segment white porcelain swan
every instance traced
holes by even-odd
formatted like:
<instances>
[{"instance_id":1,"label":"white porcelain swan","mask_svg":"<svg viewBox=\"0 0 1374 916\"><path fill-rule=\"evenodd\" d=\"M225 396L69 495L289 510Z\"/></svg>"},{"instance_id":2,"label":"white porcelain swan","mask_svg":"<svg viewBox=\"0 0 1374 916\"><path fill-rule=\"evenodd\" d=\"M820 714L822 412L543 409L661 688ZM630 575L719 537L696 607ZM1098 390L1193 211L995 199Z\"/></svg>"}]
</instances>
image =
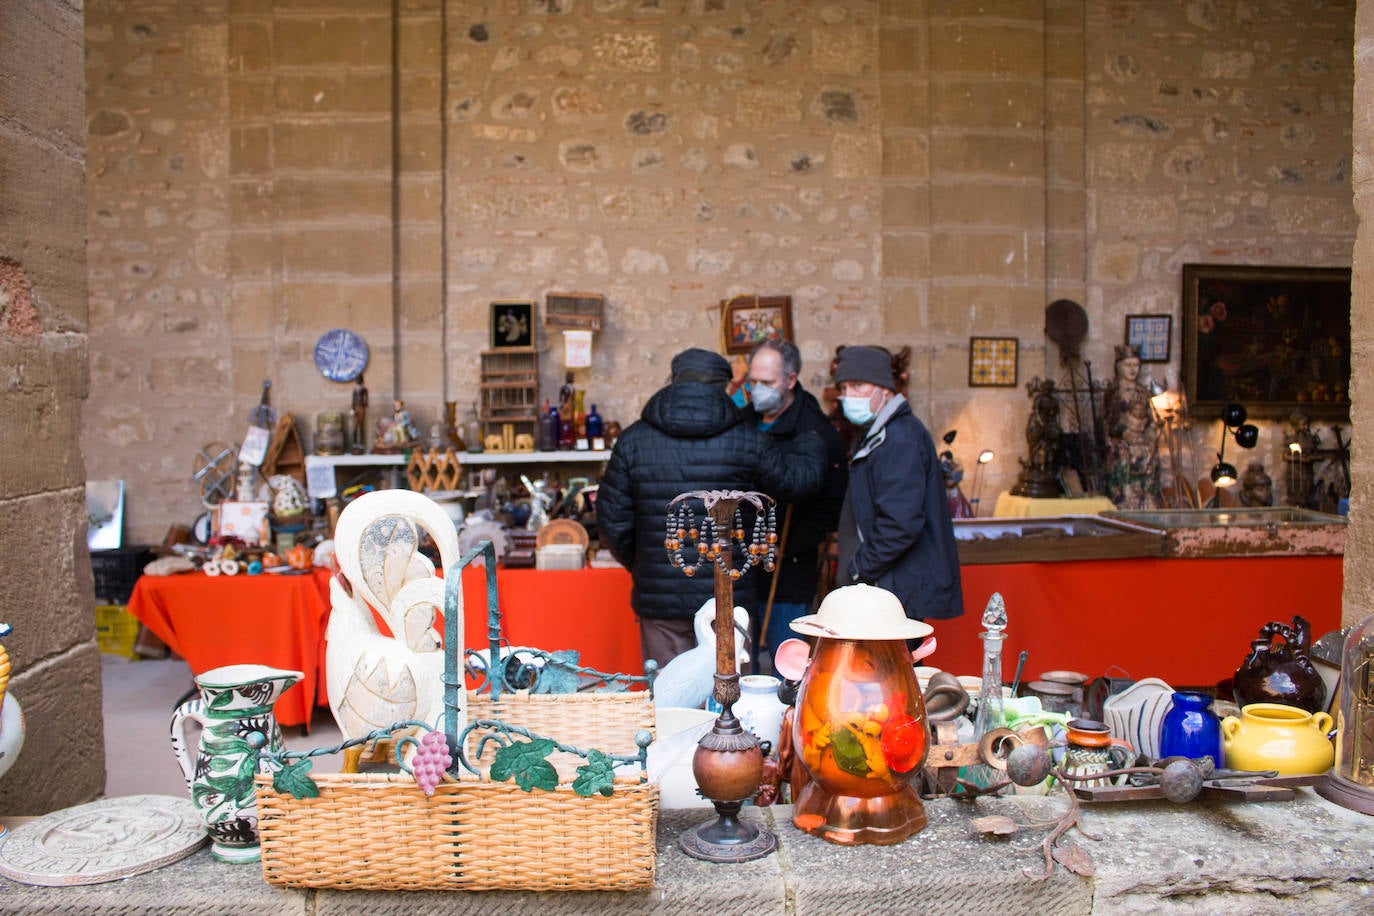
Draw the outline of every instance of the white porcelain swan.
<instances>
[{"instance_id":1,"label":"white porcelain swan","mask_svg":"<svg viewBox=\"0 0 1374 916\"><path fill-rule=\"evenodd\" d=\"M714 630L715 614L715 598L706 601L694 615L694 630L697 641L697 646L675 657L663 667L654 682L654 700L656 706L697 708L704 706L714 687L716 643ZM734 610L736 658L737 670L749 660L746 635L749 631L749 614L744 608L736 606Z\"/></svg>"},{"instance_id":2,"label":"white porcelain swan","mask_svg":"<svg viewBox=\"0 0 1374 916\"><path fill-rule=\"evenodd\" d=\"M332 612L327 630L326 681L331 710L345 738L356 738L399 721L416 720L442 726L444 657L441 636L435 628L435 610L443 608L445 583L419 549L421 528L434 539L445 571L457 576L458 538L452 519L437 503L417 491L387 490L365 494L348 505L340 516L335 533L335 557L352 590L352 595L337 578L331 581ZM459 732L466 726L466 693L459 690ZM395 637L382 634L368 608L374 608ZM456 610L457 633L463 633L461 590Z\"/></svg>"}]
</instances>

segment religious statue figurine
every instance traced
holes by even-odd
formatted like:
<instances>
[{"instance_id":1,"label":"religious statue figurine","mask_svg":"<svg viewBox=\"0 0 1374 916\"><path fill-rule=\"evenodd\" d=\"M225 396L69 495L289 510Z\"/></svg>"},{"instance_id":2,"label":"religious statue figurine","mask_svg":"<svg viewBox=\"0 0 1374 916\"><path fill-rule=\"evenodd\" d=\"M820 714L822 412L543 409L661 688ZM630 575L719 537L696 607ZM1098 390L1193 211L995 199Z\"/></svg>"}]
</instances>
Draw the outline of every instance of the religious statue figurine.
<instances>
[{"instance_id":1,"label":"religious statue figurine","mask_svg":"<svg viewBox=\"0 0 1374 916\"><path fill-rule=\"evenodd\" d=\"M1310 419L1302 408L1296 408L1289 417L1292 429L1285 434L1283 459L1290 464L1287 473L1287 505L1303 508L1312 508L1315 494L1315 484L1314 463L1319 461L1320 437L1311 427Z\"/></svg>"},{"instance_id":2,"label":"religious statue figurine","mask_svg":"<svg viewBox=\"0 0 1374 916\"><path fill-rule=\"evenodd\" d=\"M1241 478L1241 491L1239 497L1240 505L1247 507L1268 507L1273 505L1272 481L1261 463L1257 461L1251 461L1248 465Z\"/></svg>"},{"instance_id":3,"label":"religious statue figurine","mask_svg":"<svg viewBox=\"0 0 1374 916\"><path fill-rule=\"evenodd\" d=\"M1032 401L1032 408L1026 427L1028 458L1019 460L1022 469L1011 491L1013 495L1034 498L1052 498L1062 495L1057 477L1056 456L1062 432L1060 420L1060 405L1053 379L1041 379L1037 377L1026 385Z\"/></svg>"},{"instance_id":4,"label":"religious statue figurine","mask_svg":"<svg viewBox=\"0 0 1374 916\"><path fill-rule=\"evenodd\" d=\"M947 450L939 454L939 461L943 476L947 500L951 518L972 518L974 514L970 502L961 490L960 485L964 475L962 465L953 455L951 451Z\"/></svg>"},{"instance_id":5,"label":"religious statue figurine","mask_svg":"<svg viewBox=\"0 0 1374 916\"><path fill-rule=\"evenodd\" d=\"M1136 347L1117 345L1115 378L1109 382L1104 393L1104 423L1108 439L1105 473L1107 495L1119 509L1153 509L1161 506L1158 446L1159 432L1152 416L1149 389L1139 381L1140 357Z\"/></svg>"},{"instance_id":6,"label":"religious statue figurine","mask_svg":"<svg viewBox=\"0 0 1374 916\"><path fill-rule=\"evenodd\" d=\"M351 409L352 427L352 436L351 451L355 454L363 454L367 451L366 436L366 419L369 397L362 372L357 376L352 395Z\"/></svg>"},{"instance_id":7,"label":"religious statue figurine","mask_svg":"<svg viewBox=\"0 0 1374 916\"><path fill-rule=\"evenodd\" d=\"M420 432L415 426L403 401L398 399L393 402L393 414L391 418L379 420L376 438L375 450L384 453L395 453L414 446L419 442Z\"/></svg>"}]
</instances>

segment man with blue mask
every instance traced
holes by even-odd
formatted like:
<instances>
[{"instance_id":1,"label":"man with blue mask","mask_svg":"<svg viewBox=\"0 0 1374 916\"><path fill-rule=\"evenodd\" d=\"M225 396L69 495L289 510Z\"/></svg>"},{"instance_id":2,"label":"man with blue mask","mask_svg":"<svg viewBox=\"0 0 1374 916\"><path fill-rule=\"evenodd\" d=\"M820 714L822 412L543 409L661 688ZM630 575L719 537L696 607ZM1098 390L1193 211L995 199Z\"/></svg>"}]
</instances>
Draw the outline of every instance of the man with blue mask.
<instances>
[{"instance_id":1,"label":"man with blue mask","mask_svg":"<svg viewBox=\"0 0 1374 916\"><path fill-rule=\"evenodd\" d=\"M859 428L860 437L850 461L849 482L839 522L836 586L861 582L880 586L897 595L910 618L939 619L959 616L963 609L958 557L940 463L931 436L900 392L890 352L877 346L851 346L840 348L833 371L845 417Z\"/></svg>"},{"instance_id":2,"label":"man with blue mask","mask_svg":"<svg viewBox=\"0 0 1374 916\"><path fill-rule=\"evenodd\" d=\"M790 341L767 339L757 344L749 356L747 376L752 400L745 412L746 419L768 434L788 459L797 454L805 437L815 434L825 443L826 465L820 491L810 498L778 504L780 524L779 560L771 581L759 583L762 611L752 622L755 629L755 671L762 670L761 662L783 641L794 636L789 622L812 611L820 579L820 549L837 527L848 476L845 448L841 437L817 401L798 381L802 361L798 348Z\"/></svg>"}]
</instances>

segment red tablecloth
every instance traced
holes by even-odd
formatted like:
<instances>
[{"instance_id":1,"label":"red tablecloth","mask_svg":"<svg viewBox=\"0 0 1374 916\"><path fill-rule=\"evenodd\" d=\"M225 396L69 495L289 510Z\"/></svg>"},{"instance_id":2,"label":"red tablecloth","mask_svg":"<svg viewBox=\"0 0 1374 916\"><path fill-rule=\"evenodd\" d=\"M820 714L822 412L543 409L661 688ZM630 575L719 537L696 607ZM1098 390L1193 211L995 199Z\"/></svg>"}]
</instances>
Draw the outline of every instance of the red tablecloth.
<instances>
[{"instance_id":1,"label":"red tablecloth","mask_svg":"<svg viewBox=\"0 0 1374 916\"><path fill-rule=\"evenodd\" d=\"M621 568L565 571L502 568L497 571L498 599L504 618L504 635L512 646L529 646L549 651L579 649L581 664L608 673L643 674L639 632L630 604L630 574ZM470 567L465 572L463 584L465 647L480 649L488 646L486 585L483 569Z\"/></svg>"},{"instance_id":2,"label":"red tablecloth","mask_svg":"<svg viewBox=\"0 0 1374 916\"><path fill-rule=\"evenodd\" d=\"M1150 558L1021 564L971 565L961 567L965 614L951 621L932 621L940 648L925 663L961 674L981 674L980 617L988 599L995 590L1005 599L1009 622L1003 653L1004 678L1011 680L1019 651L1030 651L1023 680L1034 680L1041 672L1067 669L1096 677L1115 665L1137 679L1154 675L1175 686L1209 686L1234 674L1264 622L1289 620L1296 612L1310 621L1314 638L1340 626L1343 568L1341 555L1189 559Z\"/></svg>"},{"instance_id":3,"label":"red tablecloth","mask_svg":"<svg viewBox=\"0 0 1374 916\"><path fill-rule=\"evenodd\" d=\"M167 577L141 576L137 582L127 609L174 651L186 659L194 676L223 665L254 663L304 672L302 681L282 694L274 709L281 726L308 724L321 675L318 647L322 645L329 611L328 571L318 569L306 575L208 576L198 572Z\"/></svg>"}]
</instances>

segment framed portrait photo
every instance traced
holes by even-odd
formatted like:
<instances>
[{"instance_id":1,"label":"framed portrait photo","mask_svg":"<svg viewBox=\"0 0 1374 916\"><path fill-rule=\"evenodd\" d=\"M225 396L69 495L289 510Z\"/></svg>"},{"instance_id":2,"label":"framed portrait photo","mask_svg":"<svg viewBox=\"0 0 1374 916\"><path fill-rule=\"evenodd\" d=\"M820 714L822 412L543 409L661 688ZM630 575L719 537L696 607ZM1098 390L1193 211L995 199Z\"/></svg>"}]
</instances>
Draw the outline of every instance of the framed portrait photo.
<instances>
[{"instance_id":1,"label":"framed portrait photo","mask_svg":"<svg viewBox=\"0 0 1374 916\"><path fill-rule=\"evenodd\" d=\"M969 355L969 378L968 383L970 387L1016 387L1018 383L1018 337L971 337Z\"/></svg>"},{"instance_id":2,"label":"framed portrait photo","mask_svg":"<svg viewBox=\"0 0 1374 916\"><path fill-rule=\"evenodd\" d=\"M725 350L729 354L748 354L759 341L771 338L793 340L793 333L790 296L758 296L750 294L725 300L721 302Z\"/></svg>"},{"instance_id":3,"label":"framed portrait photo","mask_svg":"<svg viewBox=\"0 0 1374 916\"><path fill-rule=\"evenodd\" d=\"M1172 316L1165 314L1127 314L1126 319L1126 344L1135 348L1140 355L1141 363L1168 363L1171 355L1171 338Z\"/></svg>"},{"instance_id":4,"label":"framed portrait photo","mask_svg":"<svg viewBox=\"0 0 1374 916\"><path fill-rule=\"evenodd\" d=\"M490 340L492 349L511 348L528 348L534 346L534 302L530 300L499 300L491 303L491 331Z\"/></svg>"},{"instance_id":5,"label":"framed portrait photo","mask_svg":"<svg viewBox=\"0 0 1374 916\"><path fill-rule=\"evenodd\" d=\"M1227 403L1241 403L1254 418L1286 418L1299 406L1312 418L1349 420L1351 270L1344 268L1185 264L1183 268L1183 384L1195 417L1217 417Z\"/></svg>"}]
</instances>

